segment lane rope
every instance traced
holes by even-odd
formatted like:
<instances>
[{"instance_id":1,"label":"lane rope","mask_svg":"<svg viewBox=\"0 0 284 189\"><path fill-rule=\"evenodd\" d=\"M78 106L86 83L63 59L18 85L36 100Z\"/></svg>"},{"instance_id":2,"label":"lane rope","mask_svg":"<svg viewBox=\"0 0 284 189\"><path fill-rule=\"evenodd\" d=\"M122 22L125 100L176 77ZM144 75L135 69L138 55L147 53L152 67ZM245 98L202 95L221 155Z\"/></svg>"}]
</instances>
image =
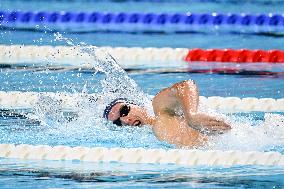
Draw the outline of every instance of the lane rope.
<instances>
[{"instance_id":1,"label":"lane rope","mask_svg":"<svg viewBox=\"0 0 284 189\"><path fill-rule=\"evenodd\" d=\"M131 48L123 47L99 47L98 50L108 52L121 63L122 61L125 66L139 64L134 61L160 61L164 62L175 61L183 62L181 61L194 62L219 62L242 63L253 63L257 62L262 63L284 63L284 50L262 50L258 49L254 50L244 49L197 49L175 48L145 48L135 47ZM0 63L9 64L27 63L36 64L43 64L43 62L62 64L62 65L71 64L75 66L81 63L89 63L93 58L84 53L81 53L78 47L58 46L31 46L9 45L0 45Z\"/></svg>"},{"instance_id":2,"label":"lane rope","mask_svg":"<svg viewBox=\"0 0 284 189\"><path fill-rule=\"evenodd\" d=\"M62 11L54 12L47 12L43 11L39 12L25 11L0 11L0 23L2 27L23 28L31 28L38 29L38 26L44 25L49 27L51 29L63 30L67 29L77 31L99 31L103 30L114 31L170 31L168 32L198 30L198 27L208 26L208 27L216 31L216 26L220 27L224 25L227 30L249 28L254 31L283 31L284 22L284 18L282 14L261 14L229 13L225 14L221 13L134 13L122 12L118 13L106 12L66 12ZM197 28L192 26L198 26Z\"/></svg>"},{"instance_id":3,"label":"lane rope","mask_svg":"<svg viewBox=\"0 0 284 189\"><path fill-rule=\"evenodd\" d=\"M114 148L94 147L90 148L77 146L78 147L58 146L53 147L45 145L40 145L36 146L24 144L19 145L7 144L0 144L0 157L7 158L15 158L29 160L75 160L93 162L103 162L107 163L111 162L132 163L144 163L167 164L172 164L188 166L198 166L202 165L211 166L223 166L246 165L265 165L284 166L284 157L281 153L275 152L262 152L252 151L248 152L238 151L219 151L215 150L209 151L194 150L174 149L167 150L161 149L126 148Z\"/></svg>"},{"instance_id":4,"label":"lane rope","mask_svg":"<svg viewBox=\"0 0 284 189\"><path fill-rule=\"evenodd\" d=\"M83 94L77 93L73 94L67 93L37 92L28 92L10 91L8 92L0 91L0 107L3 109L11 109L30 108L34 108L35 104L39 102L41 97L49 97L59 102L62 108L70 110L75 109L78 107L77 101L83 98L88 98L93 99L98 97L93 94ZM254 98L250 97L246 98L230 97L224 97L214 96L208 97L200 96L200 102L210 108L227 112L249 112L253 111L276 112L284 112L284 98L279 99L267 98Z\"/></svg>"},{"instance_id":5,"label":"lane rope","mask_svg":"<svg viewBox=\"0 0 284 189\"><path fill-rule=\"evenodd\" d=\"M284 63L284 51L282 50L256 50L240 49L236 50L232 49L210 49L206 50L202 49L193 49L188 51L188 53L185 59L187 61L195 61L216 62L225 62L246 63L262 62L277 63Z\"/></svg>"}]
</instances>

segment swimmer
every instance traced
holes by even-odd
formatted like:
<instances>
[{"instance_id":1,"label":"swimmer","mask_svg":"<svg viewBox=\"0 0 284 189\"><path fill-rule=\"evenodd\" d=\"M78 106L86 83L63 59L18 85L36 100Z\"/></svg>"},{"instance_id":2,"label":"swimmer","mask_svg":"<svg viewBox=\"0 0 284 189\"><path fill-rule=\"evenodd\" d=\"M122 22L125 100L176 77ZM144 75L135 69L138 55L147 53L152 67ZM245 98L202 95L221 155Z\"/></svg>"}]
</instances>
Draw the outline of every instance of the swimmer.
<instances>
[{"instance_id":1,"label":"swimmer","mask_svg":"<svg viewBox=\"0 0 284 189\"><path fill-rule=\"evenodd\" d=\"M174 84L173 86L166 88L159 92L153 99L152 104L155 116L151 116L144 107L139 106L134 103L129 101L126 99L117 99L108 105L104 111L104 118L119 126L127 125L130 126L139 126L147 125L151 126L154 133L158 139L175 145L179 147L188 147L192 148L206 145L209 135L216 135L221 134L231 129L230 125L229 125L222 120L203 113L198 113L199 95L198 88L194 81L189 80Z\"/></svg>"}]
</instances>

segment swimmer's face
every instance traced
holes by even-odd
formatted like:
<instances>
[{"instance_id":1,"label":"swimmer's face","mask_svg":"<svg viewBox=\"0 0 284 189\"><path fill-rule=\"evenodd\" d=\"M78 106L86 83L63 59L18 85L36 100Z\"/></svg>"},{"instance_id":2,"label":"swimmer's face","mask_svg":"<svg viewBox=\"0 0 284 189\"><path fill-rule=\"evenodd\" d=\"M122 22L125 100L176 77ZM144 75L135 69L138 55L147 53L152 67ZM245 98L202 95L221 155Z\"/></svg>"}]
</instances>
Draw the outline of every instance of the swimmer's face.
<instances>
[{"instance_id":1,"label":"swimmer's face","mask_svg":"<svg viewBox=\"0 0 284 189\"><path fill-rule=\"evenodd\" d=\"M146 124L146 117L148 116L145 108L143 108L137 105L125 103L116 103L112 108L108 116L108 120L112 121L115 124L120 126L123 125L137 126L141 126Z\"/></svg>"}]
</instances>

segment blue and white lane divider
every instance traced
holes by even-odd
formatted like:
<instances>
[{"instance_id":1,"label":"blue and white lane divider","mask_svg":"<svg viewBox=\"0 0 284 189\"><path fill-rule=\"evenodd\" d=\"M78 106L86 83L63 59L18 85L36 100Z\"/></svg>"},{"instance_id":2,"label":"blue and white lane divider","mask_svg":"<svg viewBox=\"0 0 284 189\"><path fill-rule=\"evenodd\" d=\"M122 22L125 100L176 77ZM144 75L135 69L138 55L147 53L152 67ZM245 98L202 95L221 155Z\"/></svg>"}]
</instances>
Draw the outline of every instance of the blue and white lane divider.
<instances>
[{"instance_id":1,"label":"blue and white lane divider","mask_svg":"<svg viewBox=\"0 0 284 189\"><path fill-rule=\"evenodd\" d=\"M206 29L206 30L210 29L214 30L219 29L245 31L268 32L283 32L284 22L284 16L281 14L247 14L229 13L225 14L221 13L135 13L121 12L119 13L103 12L33 12L29 11L25 12L19 11L0 11L0 25L7 28L30 29L47 29L40 26L45 26L51 30L86 31L124 31L128 32L143 31L176 32L185 32Z\"/></svg>"}]
</instances>

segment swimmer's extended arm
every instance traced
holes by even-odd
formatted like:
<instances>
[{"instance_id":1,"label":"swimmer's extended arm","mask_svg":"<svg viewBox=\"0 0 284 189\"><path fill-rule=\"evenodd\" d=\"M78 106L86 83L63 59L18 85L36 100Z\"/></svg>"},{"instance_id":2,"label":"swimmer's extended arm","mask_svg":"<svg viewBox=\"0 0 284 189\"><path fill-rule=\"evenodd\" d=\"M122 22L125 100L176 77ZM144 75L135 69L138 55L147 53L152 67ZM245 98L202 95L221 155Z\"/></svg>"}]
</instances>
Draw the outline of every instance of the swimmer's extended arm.
<instances>
[{"instance_id":1,"label":"swimmer's extended arm","mask_svg":"<svg viewBox=\"0 0 284 189\"><path fill-rule=\"evenodd\" d=\"M191 127L195 129L204 134L211 135L217 134L221 134L225 132L226 131L231 129L230 125L229 125L222 120L216 118L202 113L197 113L189 116L189 120L187 120L190 127Z\"/></svg>"},{"instance_id":2,"label":"swimmer's extended arm","mask_svg":"<svg viewBox=\"0 0 284 189\"><path fill-rule=\"evenodd\" d=\"M185 118L189 126L199 131L199 132L209 134L222 133L226 130L230 130L230 126L224 122L208 115L201 113L197 113L199 101L199 93L198 88L194 81L190 81L185 81L177 83L170 87L163 90L154 97L153 104L154 110L156 115L169 114L173 116L177 115L177 111L181 108L183 112Z\"/></svg>"}]
</instances>

